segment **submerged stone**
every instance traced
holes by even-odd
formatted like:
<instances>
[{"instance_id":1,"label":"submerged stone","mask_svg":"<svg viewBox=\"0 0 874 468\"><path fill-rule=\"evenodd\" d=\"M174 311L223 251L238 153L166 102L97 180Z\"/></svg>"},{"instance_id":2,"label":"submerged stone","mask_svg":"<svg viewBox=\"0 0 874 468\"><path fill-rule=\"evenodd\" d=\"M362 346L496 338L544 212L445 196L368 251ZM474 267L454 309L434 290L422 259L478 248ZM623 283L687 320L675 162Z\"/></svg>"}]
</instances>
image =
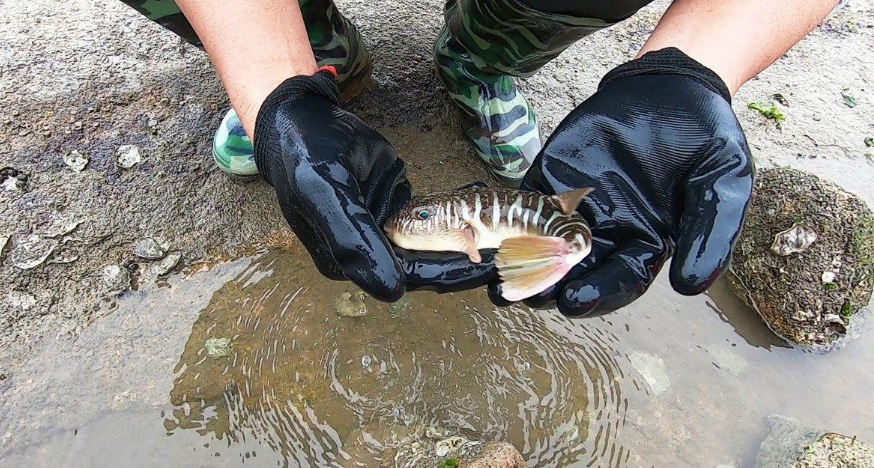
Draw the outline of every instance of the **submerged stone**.
<instances>
[{"instance_id":1,"label":"submerged stone","mask_svg":"<svg viewBox=\"0 0 874 468\"><path fill-rule=\"evenodd\" d=\"M802 426L792 419L771 414L767 421L771 431L761 444L753 468L867 468L874 467L874 447L855 438Z\"/></svg>"},{"instance_id":2,"label":"submerged stone","mask_svg":"<svg viewBox=\"0 0 874 468\"><path fill-rule=\"evenodd\" d=\"M229 356L231 353L231 338L219 337L217 338L210 338L205 341L204 346L209 357L216 359Z\"/></svg>"},{"instance_id":3,"label":"submerged stone","mask_svg":"<svg viewBox=\"0 0 874 468\"><path fill-rule=\"evenodd\" d=\"M336 299L335 304L336 310L339 315L346 317L359 317L367 315L367 308L364 301L367 296L363 291L357 290L353 292L344 292Z\"/></svg>"},{"instance_id":4,"label":"submerged stone","mask_svg":"<svg viewBox=\"0 0 874 468\"><path fill-rule=\"evenodd\" d=\"M383 459L389 463L381 466L396 468L442 467L477 468L522 468L527 466L521 454L513 445L505 442L490 442L473 439L460 434L450 435L450 431L440 428L428 428L424 430L419 429L397 444L391 444L383 454Z\"/></svg>"},{"instance_id":5,"label":"submerged stone","mask_svg":"<svg viewBox=\"0 0 874 468\"><path fill-rule=\"evenodd\" d=\"M754 308L775 333L793 342L826 350L840 338L846 335L854 314L867 305L871 297L874 268L874 214L860 199L813 175L787 167L760 171L742 234L733 252L732 284L738 296Z\"/></svg>"},{"instance_id":6,"label":"submerged stone","mask_svg":"<svg viewBox=\"0 0 874 468\"><path fill-rule=\"evenodd\" d=\"M659 357L645 353L636 352L632 354L629 358L633 367L637 370L647 383L654 395L659 395L668 389L670 385L670 381L665 372L665 365L663 360Z\"/></svg>"}]
</instances>

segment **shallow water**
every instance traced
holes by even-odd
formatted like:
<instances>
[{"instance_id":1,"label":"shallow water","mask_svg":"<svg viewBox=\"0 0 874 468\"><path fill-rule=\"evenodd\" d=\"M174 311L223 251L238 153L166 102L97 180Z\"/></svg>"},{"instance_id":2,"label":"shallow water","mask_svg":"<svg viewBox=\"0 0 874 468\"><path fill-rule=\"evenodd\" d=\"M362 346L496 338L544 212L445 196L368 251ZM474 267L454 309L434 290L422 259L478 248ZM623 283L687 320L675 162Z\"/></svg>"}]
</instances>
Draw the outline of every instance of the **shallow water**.
<instances>
[{"instance_id":1,"label":"shallow water","mask_svg":"<svg viewBox=\"0 0 874 468\"><path fill-rule=\"evenodd\" d=\"M637 303L605 318L571 321L552 311L492 307L482 291L445 295L413 292L393 306L366 299L367 316L346 318L335 313L343 292L357 293L349 284L322 280L302 252L274 252L225 264L147 293L135 293L89 327L76 342L59 342L34 357L0 384L0 466L270 466L333 467L376 466L383 448L421 425L444 425L483 438L513 442L533 467L750 466L766 430L764 417L774 412L874 443L874 405L869 395L874 373L866 358L874 352L874 333L868 333L845 348L823 355L792 348L771 334L754 313L746 309L720 285L707 296L689 298L676 295L662 279ZM230 338L229 355L209 357L204 343L215 338Z\"/></svg>"}]
</instances>

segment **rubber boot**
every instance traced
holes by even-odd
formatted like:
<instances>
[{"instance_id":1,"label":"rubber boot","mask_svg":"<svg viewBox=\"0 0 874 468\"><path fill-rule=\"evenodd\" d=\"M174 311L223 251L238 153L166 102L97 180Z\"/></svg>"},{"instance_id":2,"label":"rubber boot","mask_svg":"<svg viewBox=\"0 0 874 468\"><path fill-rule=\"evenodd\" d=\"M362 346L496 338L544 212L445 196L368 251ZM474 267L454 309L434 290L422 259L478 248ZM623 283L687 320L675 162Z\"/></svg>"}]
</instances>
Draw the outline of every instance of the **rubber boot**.
<instances>
[{"instance_id":1,"label":"rubber boot","mask_svg":"<svg viewBox=\"0 0 874 468\"><path fill-rule=\"evenodd\" d=\"M331 0L305 0L300 2L301 12L318 66L331 65L338 71L337 82L344 100L350 100L362 91L370 77L372 70L372 61L357 28L339 12ZM213 157L220 168L236 180L248 181L259 178L254 159L254 150L251 141L245 132L235 111L231 108L224 117L215 134L213 142Z\"/></svg>"},{"instance_id":2,"label":"rubber boot","mask_svg":"<svg viewBox=\"0 0 874 468\"><path fill-rule=\"evenodd\" d=\"M540 11L514 0L448 0L445 5L445 23L434 46L438 74L454 103L461 111L463 130L474 145L476 152L498 179L508 186L517 187L542 146L536 115L527 100L517 89L512 77L528 77L579 39L612 24L600 19L571 16Z\"/></svg>"}]
</instances>

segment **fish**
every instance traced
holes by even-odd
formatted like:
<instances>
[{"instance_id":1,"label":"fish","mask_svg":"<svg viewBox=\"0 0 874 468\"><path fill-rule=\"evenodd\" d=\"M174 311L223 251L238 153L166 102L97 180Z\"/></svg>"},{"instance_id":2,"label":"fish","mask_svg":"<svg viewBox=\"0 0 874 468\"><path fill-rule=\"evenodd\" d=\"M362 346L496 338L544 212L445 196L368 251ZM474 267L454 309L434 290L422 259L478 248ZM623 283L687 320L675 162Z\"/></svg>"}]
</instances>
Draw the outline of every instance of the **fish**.
<instances>
[{"instance_id":1,"label":"fish","mask_svg":"<svg viewBox=\"0 0 874 468\"><path fill-rule=\"evenodd\" d=\"M466 253L472 263L479 263L483 260L479 249L498 249L494 260L502 283L502 296L509 301L518 301L538 294L559 281L592 251L592 232L585 219L575 210L592 189L583 188L557 195L546 195L535 192L506 189L475 188L435 193L413 198L382 225L388 239L398 247L415 251L450 251Z\"/></svg>"}]
</instances>

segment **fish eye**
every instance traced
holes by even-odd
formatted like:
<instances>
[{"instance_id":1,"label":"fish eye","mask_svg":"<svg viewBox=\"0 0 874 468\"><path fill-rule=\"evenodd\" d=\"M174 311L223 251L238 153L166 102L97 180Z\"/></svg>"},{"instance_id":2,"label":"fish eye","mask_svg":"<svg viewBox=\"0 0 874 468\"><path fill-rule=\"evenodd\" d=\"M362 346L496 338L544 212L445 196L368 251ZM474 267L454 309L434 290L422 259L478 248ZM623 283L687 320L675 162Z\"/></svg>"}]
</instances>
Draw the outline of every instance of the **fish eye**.
<instances>
[{"instance_id":1,"label":"fish eye","mask_svg":"<svg viewBox=\"0 0 874 468\"><path fill-rule=\"evenodd\" d=\"M413 213L416 220L424 221L430 218L433 214L433 210L428 206L424 206L415 209Z\"/></svg>"}]
</instances>

